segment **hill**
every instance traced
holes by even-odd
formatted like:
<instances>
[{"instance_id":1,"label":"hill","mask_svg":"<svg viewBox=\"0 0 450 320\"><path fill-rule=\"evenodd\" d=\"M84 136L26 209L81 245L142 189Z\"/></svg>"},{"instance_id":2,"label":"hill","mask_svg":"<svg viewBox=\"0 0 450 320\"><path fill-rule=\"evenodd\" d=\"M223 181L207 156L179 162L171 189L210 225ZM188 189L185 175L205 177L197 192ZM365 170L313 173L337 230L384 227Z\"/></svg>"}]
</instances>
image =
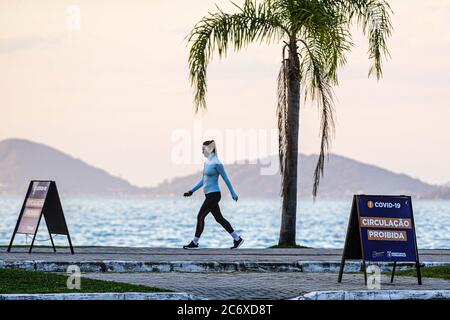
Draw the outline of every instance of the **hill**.
<instances>
[{"instance_id":1,"label":"hill","mask_svg":"<svg viewBox=\"0 0 450 320\"><path fill-rule=\"evenodd\" d=\"M442 188L424 182L404 174L395 173L377 166L367 164L331 153L325 169L325 174L319 189L319 198L337 198L348 197L354 194L362 193L369 194L405 194L417 197L429 197ZM265 166L260 164L272 161L278 161L276 157L271 157L254 164L231 164L226 166L229 175L238 193L242 196L248 196L275 197L279 195L280 181L279 173L268 175L260 174ZM299 176L298 183L299 197L311 197L314 169L317 157L316 155L299 155ZM161 195L179 195L188 190L201 178L201 171L195 174L177 178L162 183L154 188L150 189L151 193ZM222 190L227 190L222 181Z\"/></svg>"},{"instance_id":2,"label":"hill","mask_svg":"<svg viewBox=\"0 0 450 320\"><path fill-rule=\"evenodd\" d=\"M141 188L134 186L124 179L116 177L101 169L97 168L56 149L42 144L20 139L9 139L0 142L0 194L23 194L26 190L29 181L33 179L43 179L56 180L60 191L67 194L92 195L122 195L173 196L179 196L192 187L201 177L201 172L166 181L153 188ZM397 173L372 165L364 163L342 156L331 154L325 170L325 176L322 181L319 190L319 198L347 198L354 194L362 193L371 194L406 194L421 198L427 198L450 199L450 188L443 186L435 186L404 174ZM257 163L233 164L226 165L228 173L240 197L278 197L280 188L280 177L278 172L268 175L264 175L264 169L268 167L270 163L277 163L278 158L274 156L263 159ZM299 171L298 188L300 197L311 197L312 179L317 155L301 155L299 159ZM227 190L221 180L223 192Z\"/></svg>"},{"instance_id":3,"label":"hill","mask_svg":"<svg viewBox=\"0 0 450 320\"><path fill-rule=\"evenodd\" d=\"M47 180L55 180L61 192L73 194L124 194L142 192L139 188L133 186L125 180L111 175L105 171L94 167L82 161L62 152L48 146L26 140L18 139L9 139L0 142L0 194L23 194L27 189L29 181L33 179Z\"/></svg>"}]
</instances>

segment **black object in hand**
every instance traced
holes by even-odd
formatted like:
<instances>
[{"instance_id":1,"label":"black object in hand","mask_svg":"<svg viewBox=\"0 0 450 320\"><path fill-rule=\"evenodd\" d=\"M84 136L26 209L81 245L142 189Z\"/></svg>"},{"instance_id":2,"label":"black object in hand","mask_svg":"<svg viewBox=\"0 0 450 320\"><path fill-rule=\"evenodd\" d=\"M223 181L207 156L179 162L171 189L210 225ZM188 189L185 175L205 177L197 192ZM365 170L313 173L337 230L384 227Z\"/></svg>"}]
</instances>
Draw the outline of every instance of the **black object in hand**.
<instances>
[{"instance_id":1,"label":"black object in hand","mask_svg":"<svg viewBox=\"0 0 450 320\"><path fill-rule=\"evenodd\" d=\"M184 193L184 197L189 197L194 193L191 191L187 191L189 192Z\"/></svg>"}]
</instances>

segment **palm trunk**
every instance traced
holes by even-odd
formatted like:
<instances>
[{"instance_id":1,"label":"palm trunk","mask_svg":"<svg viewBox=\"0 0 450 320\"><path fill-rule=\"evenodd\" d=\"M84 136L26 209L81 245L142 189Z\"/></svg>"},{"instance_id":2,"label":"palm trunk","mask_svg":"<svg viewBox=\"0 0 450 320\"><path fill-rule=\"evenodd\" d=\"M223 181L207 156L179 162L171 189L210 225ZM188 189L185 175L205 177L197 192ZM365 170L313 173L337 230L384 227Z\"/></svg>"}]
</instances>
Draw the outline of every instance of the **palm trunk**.
<instances>
[{"instance_id":1,"label":"palm trunk","mask_svg":"<svg viewBox=\"0 0 450 320\"><path fill-rule=\"evenodd\" d=\"M289 45L289 50L287 84L287 116L286 120L288 125L288 132L286 144L286 167L284 172L283 187L287 191L283 195L282 203L281 224L279 245L288 246L296 245L296 220L297 198L297 174L298 152L299 128L300 92L300 78L299 65L300 63L297 48L296 39L291 39Z\"/></svg>"}]
</instances>

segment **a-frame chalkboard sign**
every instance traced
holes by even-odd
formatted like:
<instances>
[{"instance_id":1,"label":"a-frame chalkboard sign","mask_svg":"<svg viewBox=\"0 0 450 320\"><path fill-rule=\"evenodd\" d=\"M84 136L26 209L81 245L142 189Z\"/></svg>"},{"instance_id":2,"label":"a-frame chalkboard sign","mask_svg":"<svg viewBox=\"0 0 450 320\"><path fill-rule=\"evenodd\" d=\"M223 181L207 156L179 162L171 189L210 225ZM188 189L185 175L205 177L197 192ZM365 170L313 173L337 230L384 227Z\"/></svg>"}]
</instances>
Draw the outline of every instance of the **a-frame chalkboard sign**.
<instances>
[{"instance_id":1,"label":"a-frame chalkboard sign","mask_svg":"<svg viewBox=\"0 0 450 320\"><path fill-rule=\"evenodd\" d=\"M55 181L34 180L30 182L27 193L8 248L7 251L10 253L16 234L24 234L33 236L29 251L31 254L42 216L45 220L54 252L56 252L52 234L65 235L67 236L72 255L74 251L57 189Z\"/></svg>"},{"instance_id":2,"label":"a-frame chalkboard sign","mask_svg":"<svg viewBox=\"0 0 450 320\"><path fill-rule=\"evenodd\" d=\"M362 260L362 270L364 274L365 283L367 284L366 262L393 262L393 266L391 282L393 282L395 270L397 262L414 262L417 274L418 284L422 284L413 213L411 196L355 195L354 195L339 273L338 282L342 281L343 272L346 260Z\"/></svg>"}]
</instances>

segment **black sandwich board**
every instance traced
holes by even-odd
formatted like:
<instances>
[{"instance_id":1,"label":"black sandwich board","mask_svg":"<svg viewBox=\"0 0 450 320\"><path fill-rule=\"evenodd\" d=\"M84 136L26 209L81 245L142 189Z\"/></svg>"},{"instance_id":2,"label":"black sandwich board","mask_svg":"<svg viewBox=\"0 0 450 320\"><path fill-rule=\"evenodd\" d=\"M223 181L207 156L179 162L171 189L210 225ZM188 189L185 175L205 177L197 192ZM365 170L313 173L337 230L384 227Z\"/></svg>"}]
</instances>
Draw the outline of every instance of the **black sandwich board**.
<instances>
[{"instance_id":1,"label":"black sandwich board","mask_svg":"<svg viewBox=\"0 0 450 320\"><path fill-rule=\"evenodd\" d=\"M354 195L352 205L338 278L338 282L342 282L342 277L346 260L362 260L362 267L364 274L365 283L367 284L366 262L393 262L393 268L391 278L391 282L393 282L397 262L415 262L418 284L422 284L413 213L411 197L407 196L358 195Z\"/></svg>"},{"instance_id":2,"label":"black sandwich board","mask_svg":"<svg viewBox=\"0 0 450 320\"><path fill-rule=\"evenodd\" d=\"M54 252L56 252L52 234L65 235L67 236L70 248L72 254L74 254L73 248L57 189L55 181L34 180L30 182L28 189L18 220L7 251L10 252L16 234L34 235L29 250L31 254L42 215L45 220Z\"/></svg>"}]
</instances>

